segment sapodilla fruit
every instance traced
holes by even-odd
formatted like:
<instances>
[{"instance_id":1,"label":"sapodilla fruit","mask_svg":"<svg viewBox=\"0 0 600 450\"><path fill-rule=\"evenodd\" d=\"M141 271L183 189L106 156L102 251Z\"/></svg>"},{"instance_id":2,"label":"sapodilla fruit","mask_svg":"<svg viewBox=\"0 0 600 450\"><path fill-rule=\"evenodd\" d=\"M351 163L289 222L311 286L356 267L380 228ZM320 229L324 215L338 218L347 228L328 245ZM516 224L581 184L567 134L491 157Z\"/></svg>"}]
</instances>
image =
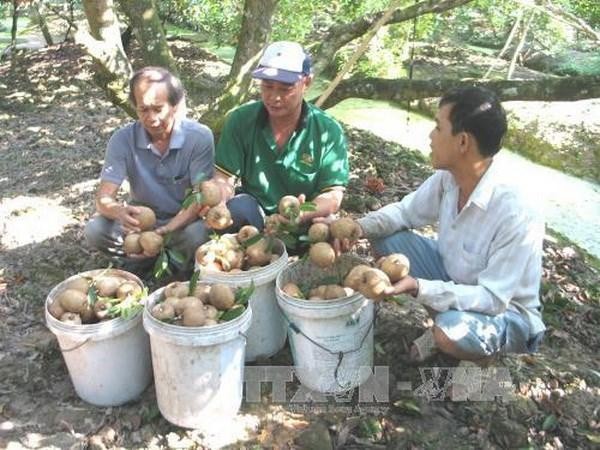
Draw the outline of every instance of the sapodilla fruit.
<instances>
[{"instance_id":1,"label":"sapodilla fruit","mask_svg":"<svg viewBox=\"0 0 600 450\"><path fill-rule=\"evenodd\" d=\"M123 242L123 251L128 255L137 254L142 253L143 249L140 243L140 233L131 233L126 235Z\"/></svg>"},{"instance_id":2,"label":"sapodilla fruit","mask_svg":"<svg viewBox=\"0 0 600 450\"><path fill-rule=\"evenodd\" d=\"M136 206L138 212L133 214L134 218L139 221L139 227L141 231L151 230L154 226L156 222L156 217L154 212L151 208L144 206Z\"/></svg>"},{"instance_id":3,"label":"sapodilla fruit","mask_svg":"<svg viewBox=\"0 0 600 450\"><path fill-rule=\"evenodd\" d=\"M332 285L327 285L325 290L324 297L326 299L330 299L343 298L347 296L346 292L342 286L335 284L330 284Z\"/></svg>"},{"instance_id":4,"label":"sapodilla fruit","mask_svg":"<svg viewBox=\"0 0 600 450\"><path fill-rule=\"evenodd\" d=\"M236 236L239 243L242 243L255 236L259 234L259 230L255 227L251 225L245 225L241 227Z\"/></svg>"},{"instance_id":5,"label":"sapodilla fruit","mask_svg":"<svg viewBox=\"0 0 600 450\"><path fill-rule=\"evenodd\" d=\"M311 243L323 242L327 242L329 238L330 233L328 224L323 223L313 223L310 227L308 231L308 238Z\"/></svg>"},{"instance_id":6,"label":"sapodilla fruit","mask_svg":"<svg viewBox=\"0 0 600 450\"><path fill-rule=\"evenodd\" d=\"M95 322L96 316L93 307L88 303L87 303L85 308L79 313L79 315L83 324L87 324Z\"/></svg>"},{"instance_id":7,"label":"sapodilla fruit","mask_svg":"<svg viewBox=\"0 0 600 450\"><path fill-rule=\"evenodd\" d=\"M286 293L288 295L295 298L304 299L304 295L298 285L292 282L290 282L283 286L282 291Z\"/></svg>"},{"instance_id":8,"label":"sapodilla fruit","mask_svg":"<svg viewBox=\"0 0 600 450\"><path fill-rule=\"evenodd\" d=\"M130 295L136 296L142 292L142 288L134 281L124 281L118 288L116 292L116 296L121 299L123 299Z\"/></svg>"},{"instance_id":9,"label":"sapodilla fruit","mask_svg":"<svg viewBox=\"0 0 600 450\"><path fill-rule=\"evenodd\" d=\"M141 233L139 242L146 255L151 256L155 256L159 254L162 248L163 244L163 237L155 232L153 231L146 231Z\"/></svg>"},{"instance_id":10,"label":"sapodilla fruit","mask_svg":"<svg viewBox=\"0 0 600 450\"><path fill-rule=\"evenodd\" d=\"M263 238L251 245L246 248L245 252L248 266L263 266L269 263L271 259L272 254L269 250L269 247L267 239Z\"/></svg>"},{"instance_id":11,"label":"sapodilla fruit","mask_svg":"<svg viewBox=\"0 0 600 450\"><path fill-rule=\"evenodd\" d=\"M278 210L279 214L285 217L290 218L293 216L297 216L300 212L300 202L296 196L290 195L286 195L280 199L278 206Z\"/></svg>"},{"instance_id":12,"label":"sapodilla fruit","mask_svg":"<svg viewBox=\"0 0 600 450\"><path fill-rule=\"evenodd\" d=\"M203 310L206 318L209 319L214 319L216 320L218 316L218 309L216 308L212 305L203 305Z\"/></svg>"},{"instance_id":13,"label":"sapodilla fruit","mask_svg":"<svg viewBox=\"0 0 600 450\"><path fill-rule=\"evenodd\" d=\"M335 252L333 248L329 243L323 242L317 242L319 243L312 244L309 250L309 256L312 262L316 265L323 268L330 267L334 264L336 257Z\"/></svg>"},{"instance_id":14,"label":"sapodilla fruit","mask_svg":"<svg viewBox=\"0 0 600 450\"><path fill-rule=\"evenodd\" d=\"M189 289L187 284L183 282L176 281L171 283L170 283L165 287L164 292L164 297L177 297L181 298L188 295Z\"/></svg>"},{"instance_id":15,"label":"sapodilla fruit","mask_svg":"<svg viewBox=\"0 0 600 450\"><path fill-rule=\"evenodd\" d=\"M369 265L360 264L355 266L349 271L344 280L343 286L351 288L356 291L359 287L362 282L362 276L365 271L371 269Z\"/></svg>"},{"instance_id":16,"label":"sapodilla fruit","mask_svg":"<svg viewBox=\"0 0 600 450\"><path fill-rule=\"evenodd\" d=\"M175 316L175 311L172 305L163 302L157 304L153 306L151 311L151 315L157 319L162 321L165 320L172 320Z\"/></svg>"},{"instance_id":17,"label":"sapodilla fruit","mask_svg":"<svg viewBox=\"0 0 600 450\"><path fill-rule=\"evenodd\" d=\"M204 311L203 305L199 301L199 305L191 305L185 308L183 312L183 325L192 327L201 326L205 324L207 318Z\"/></svg>"},{"instance_id":18,"label":"sapodilla fruit","mask_svg":"<svg viewBox=\"0 0 600 450\"><path fill-rule=\"evenodd\" d=\"M60 301L57 300L59 299L54 299L53 301L49 303L48 308L49 313L55 318L60 320L61 316L66 312L64 308L61 306Z\"/></svg>"},{"instance_id":19,"label":"sapodilla fruit","mask_svg":"<svg viewBox=\"0 0 600 450\"><path fill-rule=\"evenodd\" d=\"M216 230L221 230L226 228L230 225L232 221L230 212L225 205L220 204L209 209L206 216L205 221L206 225L210 228Z\"/></svg>"},{"instance_id":20,"label":"sapodilla fruit","mask_svg":"<svg viewBox=\"0 0 600 450\"><path fill-rule=\"evenodd\" d=\"M106 319L108 316L108 311L111 305L109 301L106 299L98 299L94 305L93 310L97 319L101 321Z\"/></svg>"},{"instance_id":21,"label":"sapodilla fruit","mask_svg":"<svg viewBox=\"0 0 600 450\"><path fill-rule=\"evenodd\" d=\"M215 307L220 310L227 310L234 306L235 300L235 296L233 291L227 284L217 283L212 285L210 290L208 299L209 303Z\"/></svg>"},{"instance_id":22,"label":"sapodilla fruit","mask_svg":"<svg viewBox=\"0 0 600 450\"><path fill-rule=\"evenodd\" d=\"M352 219L348 217L344 217L333 221L330 225L330 233L334 239L348 239L351 241L356 241L360 237L361 231L360 225Z\"/></svg>"},{"instance_id":23,"label":"sapodilla fruit","mask_svg":"<svg viewBox=\"0 0 600 450\"><path fill-rule=\"evenodd\" d=\"M211 285L198 283L195 287L194 291L193 291L192 295L197 298L204 303L208 302L207 301L210 290L210 286Z\"/></svg>"},{"instance_id":24,"label":"sapodilla fruit","mask_svg":"<svg viewBox=\"0 0 600 450\"><path fill-rule=\"evenodd\" d=\"M65 288L77 290L86 294L87 294L91 283L90 279L82 276L78 276L73 279L66 284Z\"/></svg>"},{"instance_id":25,"label":"sapodilla fruit","mask_svg":"<svg viewBox=\"0 0 600 450\"><path fill-rule=\"evenodd\" d=\"M371 268L363 272L361 282L358 289L364 297L376 300L381 300L385 295L385 289L391 285L389 278L382 270Z\"/></svg>"},{"instance_id":26,"label":"sapodilla fruit","mask_svg":"<svg viewBox=\"0 0 600 450\"><path fill-rule=\"evenodd\" d=\"M378 260L377 263L378 268L387 274L393 284L408 275L410 268L410 263L408 258L403 254L395 253L383 257Z\"/></svg>"},{"instance_id":27,"label":"sapodilla fruit","mask_svg":"<svg viewBox=\"0 0 600 450\"><path fill-rule=\"evenodd\" d=\"M244 256L244 252L240 250L229 249L225 251L223 255L216 258L221 264L224 271L228 272L233 269L238 269L242 267Z\"/></svg>"},{"instance_id":28,"label":"sapodilla fruit","mask_svg":"<svg viewBox=\"0 0 600 450\"><path fill-rule=\"evenodd\" d=\"M61 292L57 298L59 302L61 307L67 312L76 313L78 314L86 308L88 301L87 294L85 294L80 291L72 289L67 289Z\"/></svg>"},{"instance_id":29,"label":"sapodilla fruit","mask_svg":"<svg viewBox=\"0 0 600 450\"><path fill-rule=\"evenodd\" d=\"M117 291L120 286L124 281L123 278L109 275L105 275L96 279L95 284L96 290L99 296L104 297L117 297Z\"/></svg>"},{"instance_id":30,"label":"sapodilla fruit","mask_svg":"<svg viewBox=\"0 0 600 450\"><path fill-rule=\"evenodd\" d=\"M206 206L213 207L221 203L222 198L222 194L219 186L215 181L209 180L201 183L201 189L200 187L201 195L201 204Z\"/></svg>"}]
</instances>

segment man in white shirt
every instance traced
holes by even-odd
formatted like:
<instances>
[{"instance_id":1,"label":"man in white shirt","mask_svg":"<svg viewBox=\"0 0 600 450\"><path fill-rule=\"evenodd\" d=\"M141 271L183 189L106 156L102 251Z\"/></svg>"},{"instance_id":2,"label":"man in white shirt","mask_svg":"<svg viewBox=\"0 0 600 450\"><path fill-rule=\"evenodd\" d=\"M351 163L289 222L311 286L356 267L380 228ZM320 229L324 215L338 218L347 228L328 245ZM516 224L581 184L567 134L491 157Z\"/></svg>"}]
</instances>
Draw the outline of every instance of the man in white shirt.
<instances>
[{"instance_id":1,"label":"man in white shirt","mask_svg":"<svg viewBox=\"0 0 600 450\"><path fill-rule=\"evenodd\" d=\"M376 256L399 252L407 255L411 263L410 275L393 285L387 295L410 293L434 315L435 325L416 341L411 351L414 360L422 360L438 349L459 359L478 360L500 353L523 353L536 351L546 329L541 319L539 295L544 224L536 209L528 204L513 184L506 181L493 158L500 148L507 126L505 113L495 94L483 88L469 87L450 91L440 100L435 129L430 133L432 165L437 171L416 190L397 203L391 204L358 220L364 235L370 239ZM438 240L429 239L406 230L438 223Z\"/></svg>"}]
</instances>

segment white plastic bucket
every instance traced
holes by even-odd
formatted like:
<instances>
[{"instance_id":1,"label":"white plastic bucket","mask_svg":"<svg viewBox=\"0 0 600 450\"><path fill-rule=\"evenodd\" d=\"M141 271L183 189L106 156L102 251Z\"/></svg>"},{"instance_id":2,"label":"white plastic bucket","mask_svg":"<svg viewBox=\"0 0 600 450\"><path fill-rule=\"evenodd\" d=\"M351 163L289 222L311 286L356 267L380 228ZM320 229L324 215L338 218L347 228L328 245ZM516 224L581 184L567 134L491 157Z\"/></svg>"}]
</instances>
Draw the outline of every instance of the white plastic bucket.
<instances>
[{"instance_id":1,"label":"white plastic bucket","mask_svg":"<svg viewBox=\"0 0 600 450\"><path fill-rule=\"evenodd\" d=\"M152 372L149 340L142 326L142 310L129 319L118 318L93 324L73 325L61 322L49 313L48 307L69 282L80 276L95 276L107 270L101 269L81 273L67 279L53 288L47 297L45 307L46 325L56 336L76 392L80 398L89 403L100 406L117 406L138 398L152 380ZM111 268L109 273L134 281L143 287L141 280L131 273Z\"/></svg>"},{"instance_id":2,"label":"white plastic bucket","mask_svg":"<svg viewBox=\"0 0 600 450\"><path fill-rule=\"evenodd\" d=\"M255 289L249 300L252 310L252 322L247 334L246 361L251 362L261 358L267 358L279 352L285 344L286 336L286 325L277 302L275 290L275 278L288 263L288 255L284 245L280 240L276 240L274 247L274 253L280 254L280 258L265 267L237 273L219 272L202 272L201 281L222 283L235 287L246 287L254 283Z\"/></svg>"},{"instance_id":3,"label":"white plastic bucket","mask_svg":"<svg viewBox=\"0 0 600 450\"><path fill-rule=\"evenodd\" d=\"M157 400L160 412L170 423L187 428L198 428L209 427L217 421L229 419L236 415L241 405L242 397L244 360L246 340L244 334L250 325L252 314L251 307L247 307L245 312L231 321L216 325L200 327L187 327L168 324L151 316L151 307L161 299L164 287L149 295L144 311L144 327L150 336Z\"/></svg>"},{"instance_id":4,"label":"white plastic bucket","mask_svg":"<svg viewBox=\"0 0 600 450\"><path fill-rule=\"evenodd\" d=\"M296 375L301 383L312 390L324 393L340 393L358 386L367 380L372 373L373 357L374 303L359 293L343 298L328 300L305 300L292 297L283 292L281 288L289 282L307 286L315 287L319 284L331 284L334 278L339 282L352 266L363 262L352 256L343 255L333 268L323 269L314 265L309 261L299 261L290 265L279 274L276 281L278 303L282 308L288 328L288 334Z\"/></svg>"}]
</instances>

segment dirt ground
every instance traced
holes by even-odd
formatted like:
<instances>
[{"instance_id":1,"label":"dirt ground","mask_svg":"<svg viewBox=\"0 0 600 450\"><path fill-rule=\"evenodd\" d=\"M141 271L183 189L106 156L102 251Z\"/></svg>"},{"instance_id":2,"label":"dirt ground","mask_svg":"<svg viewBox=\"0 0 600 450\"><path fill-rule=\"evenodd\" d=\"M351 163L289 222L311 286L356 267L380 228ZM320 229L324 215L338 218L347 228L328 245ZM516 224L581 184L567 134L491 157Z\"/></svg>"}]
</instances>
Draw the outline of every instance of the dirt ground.
<instances>
[{"instance_id":1,"label":"dirt ground","mask_svg":"<svg viewBox=\"0 0 600 450\"><path fill-rule=\"evenodd\" d=\"M547 336L538 355L503 357L479 373L501 392L495 397L467 401L451 391L447 373L459 363L439 356L421 367L408 364L407 351L410 341L422 333L428 322L424 309L407 299L381 305L375 327L375 365L390 368L386 401L361 403L355 395L345 400L327 397L327 403L275 403L267 386L259 402L244 402L238 418L226 424L215 424L213 434L177 428L160 417L152 384L137 401L120 407L100 408L86 404L76 396L56 341L44 324L43 303L50 288L74 273L107 266L107 260L84 245L81 230L93 211L93 195L109 134L129 119L107 102L91 80L91 62L76 49L67 45L24 55L0 63L0 199L0 448L215 448L295 448L318 449L347 448L548 448L590 448L600 446L600 387L599 350L600 300L599 275L581 250L549 234L545 244L543 299ZM360 213L399 198L416 187L429 172L427 163L416 154L362 132L348 130L351 145L352 181L344 207L350 213ZM261 365L292 365L288 347ZM214 79L214 60L209 71L198 76ZM298 391L298 381L288 384L288 394ZM181 57L187 53L183 46L175 52Z\"/></svg>"}]
</instances>

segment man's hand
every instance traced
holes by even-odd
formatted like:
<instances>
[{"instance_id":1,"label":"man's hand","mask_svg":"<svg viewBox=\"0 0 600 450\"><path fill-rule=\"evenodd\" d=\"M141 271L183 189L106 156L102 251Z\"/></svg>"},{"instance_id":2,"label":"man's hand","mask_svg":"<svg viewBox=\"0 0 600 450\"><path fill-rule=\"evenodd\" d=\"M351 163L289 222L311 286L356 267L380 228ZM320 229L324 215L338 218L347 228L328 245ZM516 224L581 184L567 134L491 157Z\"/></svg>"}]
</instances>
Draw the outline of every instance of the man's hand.
<instances>
[{"instance_id":1,"label":"man's hand","mask_svg":"<svg viewBox=\"0 0 600 450\"><path fill-rule=\"evenodd\" d=\"M392 296L402 294L409 294L415 297L418 295L419 285L418 280L409 275L392 285L386 288L384 292L385 296Z\"/></svg>"},{"instance_id":2,"label":"man's hand","mask_svg":"<svg viewBox=\"0 0 600 450\"><path fill-rule=\"evenodd\" d=\"M128 205L125 203L119 208L118 212L117 219L126 233L141 232L140 226L140 222L134 216L140 212L138 208L134 206Z\"/></svg>"},{"instance_id":3,"label":"man's hand","mask_svg":"<svg viewBox=\"0 0 600 450\"><path fill-rule=\"evenodd\" d=\"M338 256L342 253L348 253L356 243L359 238L363 236L364 233L361 227L358 238L356 240L344 239L333 239L332 244L335 251ZM313 219L313 223L324 223L329 225L337 219L337 217L333 215L330 215L326 217L316 217Z\"/></svg>"}]
</instances>

